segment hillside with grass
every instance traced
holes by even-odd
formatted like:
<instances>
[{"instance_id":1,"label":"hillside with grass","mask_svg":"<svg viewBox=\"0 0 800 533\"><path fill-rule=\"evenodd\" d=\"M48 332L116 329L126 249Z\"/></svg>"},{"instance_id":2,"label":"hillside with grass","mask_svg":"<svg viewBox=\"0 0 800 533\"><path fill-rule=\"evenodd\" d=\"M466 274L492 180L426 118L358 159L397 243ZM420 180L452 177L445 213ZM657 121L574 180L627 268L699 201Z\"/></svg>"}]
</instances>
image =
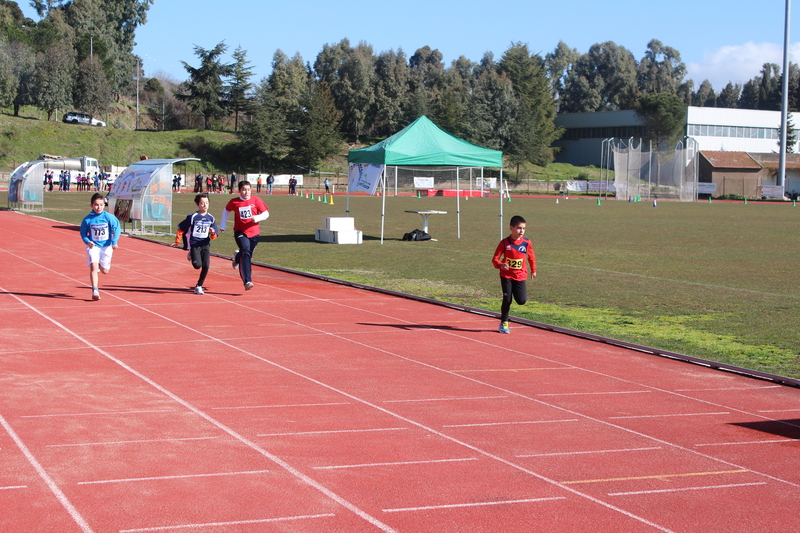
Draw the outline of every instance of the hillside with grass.
<instances>
[{"instance_id":1,"label":"hillside with grass","mask_svg":"<svg viewBox=\"0 0 800 533\"><path fill-rule=\"evenodd\" d=\"M208 171L241 171L237 164L235 155L230 152L236 141L236 135L232 132L224 132L205 130L187 130L156 132L109 127L105 128L70 124L42 119L22 113L20 117L0 113L0 172L10 172L23 162L35 159L43 153L71 157L87 156L96 157L102 165L127 166L145 156L152 159L161 158L197 157L203 160L203 168Z\"/></svg>"}]
</instances>

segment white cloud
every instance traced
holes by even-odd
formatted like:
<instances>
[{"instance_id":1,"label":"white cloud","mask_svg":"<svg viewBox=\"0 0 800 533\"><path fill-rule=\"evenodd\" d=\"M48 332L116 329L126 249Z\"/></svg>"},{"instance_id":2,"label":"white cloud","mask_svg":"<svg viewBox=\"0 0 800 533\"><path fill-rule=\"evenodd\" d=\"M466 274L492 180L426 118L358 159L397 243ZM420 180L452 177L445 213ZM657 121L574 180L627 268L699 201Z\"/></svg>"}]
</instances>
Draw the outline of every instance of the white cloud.
<instances>
[{"instance_id":1,"label":"white cloud","mask_svg":"<svg viewBox=\"0 0 800 533\"><path fill-rule=\"evenodd\" d=\"M783 48L782 44L764 42L760 43L749 42L741 45L733 45L705 51L701 62L691 62L687 64L688 77L694 81L696 89L705 78L710 81L714 89L718 92L729 82L743 84L754 77L758 76L764 63L776 63L782 70L783 58ZM800 43L792 43L790 47L790 62L800 63Z\"/></svg>"}]
</instances>

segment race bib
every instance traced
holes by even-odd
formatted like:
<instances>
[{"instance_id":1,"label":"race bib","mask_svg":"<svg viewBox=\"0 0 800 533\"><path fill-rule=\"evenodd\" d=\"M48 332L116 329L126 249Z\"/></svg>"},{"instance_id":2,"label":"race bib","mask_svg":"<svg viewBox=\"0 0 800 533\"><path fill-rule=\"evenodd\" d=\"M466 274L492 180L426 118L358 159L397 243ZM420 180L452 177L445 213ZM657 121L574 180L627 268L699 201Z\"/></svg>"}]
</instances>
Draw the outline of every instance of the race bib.
<instances>
[{"instance_id":1,"label":"race bib","mask_svg":"<svg viewBox=\"0 0 800 533\"><path fill-rule=\"evenodd\" d=\"M515 270L520 269L522 268L524 263L524 259L515 259L507 258L506 257L505 262L509 267L511 269Z\"/></svg>"},{"instance_id":2,"label":"race bib","mask_svg":"<svg viewBox=\"0 0 800 533\"><path fill-rule=\"evenodd\" d=\"M210 231L210 224L206 223L199 223L195 225L193 232L193 236L199 239L208 238Z\"/></svg>"},{"instance_id":3,"label":"race bib","mask_svg":"<svg viewBox=\"0 0 800 533\"><path fill-rule=\"evenodd\" d=\"M240 219L244 220L246 219L250 219L253 217L252 212L252 206L243 206L238 208L239 214Z\"/></svg>"},{"instance_id":4,"label":"race bib","mask_svg":"<svg viewBox=\"0 0 800 533\"><path fill-rule=\"evenodd\" d=\"M109 228L107 223L100 224L92 224L90 227L91 233L91 237L93 241L106 241L109 237Z\"/></svg>"}]
</instances>

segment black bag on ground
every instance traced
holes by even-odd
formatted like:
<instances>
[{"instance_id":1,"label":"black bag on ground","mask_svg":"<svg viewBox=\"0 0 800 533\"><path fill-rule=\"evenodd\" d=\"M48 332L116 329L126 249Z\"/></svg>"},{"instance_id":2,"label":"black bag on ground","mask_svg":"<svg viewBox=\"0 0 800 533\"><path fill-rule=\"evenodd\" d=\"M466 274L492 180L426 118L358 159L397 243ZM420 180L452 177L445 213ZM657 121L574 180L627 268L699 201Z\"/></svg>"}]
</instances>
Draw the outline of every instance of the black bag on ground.
<instances>
[{"instance_id":1,"label":"black bag on ground","mask_svg":"<svg viewBox=\"0 0 800 533\"><path fill-rule=\"evenodd\" d=\"M431 238L429 234L419 229L416 229L411 232L405 233L402 239L404 241L417 241L430 240Z\"/></svg>"}]
</instances>

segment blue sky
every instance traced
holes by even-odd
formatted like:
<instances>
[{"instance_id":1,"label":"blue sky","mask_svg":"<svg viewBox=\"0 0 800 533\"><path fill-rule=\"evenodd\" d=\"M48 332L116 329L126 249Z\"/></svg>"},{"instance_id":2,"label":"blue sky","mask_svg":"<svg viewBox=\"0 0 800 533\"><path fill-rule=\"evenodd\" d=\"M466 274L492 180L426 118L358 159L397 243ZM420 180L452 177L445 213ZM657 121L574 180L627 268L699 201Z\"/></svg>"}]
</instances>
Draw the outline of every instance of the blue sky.
<instances>
[{"instance_id":1,"label":"blue sky","mask_svg":"<svg viewBox=\"0 0 800 533\"><path fill-rule=\"evenodd\" d=\"M707 77L717 92L729 81L742 83L757 75L763 62L782 64L785 0L740 1L650 2L619 0L604 3L594 0L538 1L507 0L446 2L434 0L405 0L401 2L296 0L292 2L269 2L249 0L194 0L190 2L155 0L147 15L149 21L137 30L135 51L142 59L146 76L165 75L179 82L187 77L181 61L198 66L194 45L209 49L224 40L228 47L227 61L237 45L246 50L257 81L269 74L273 55L278 48L290 57L299 52L304 61L312 64L323 46L348 38L352 46L363 40L372 45L375 52L403 49L408 57L425 44L442 52L446 66L462 55L476 62L489 50L498 60L513 41L527 43L531 51L545 54L552 51L560 40L584 54L593 43L612 41L629 49L639 61L653 37L678 50L696 87ZM796 39L792 39L792 61L800 64L800 7L796 2L791 23ZM38 19L25 0L18 0L27 16Z\"/></svg>"}]
</instances>

